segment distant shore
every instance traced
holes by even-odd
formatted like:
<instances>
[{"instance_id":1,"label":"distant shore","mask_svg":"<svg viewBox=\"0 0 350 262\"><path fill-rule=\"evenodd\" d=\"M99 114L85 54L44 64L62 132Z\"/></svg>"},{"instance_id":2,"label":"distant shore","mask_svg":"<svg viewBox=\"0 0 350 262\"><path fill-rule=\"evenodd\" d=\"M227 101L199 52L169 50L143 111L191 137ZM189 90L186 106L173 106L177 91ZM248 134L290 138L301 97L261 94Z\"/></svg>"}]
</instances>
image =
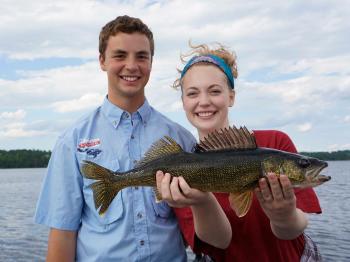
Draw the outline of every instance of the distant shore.
<instances>
[{"instance_id":1,"label":"distant shore","mask_svg":"<svg viewBox=\"0 0 350 262\"><path fill-rule=\"evenodd\" d=\"M0 150L0 168L46 168L51 155L51 151L33 150L22 149L20 150ZM300 154L308 156L315 157L319 159L327 161L346 160L350 160L350 150L341 150L343 151L325 152L300 152Z\"/></svg>"}]
</instances>

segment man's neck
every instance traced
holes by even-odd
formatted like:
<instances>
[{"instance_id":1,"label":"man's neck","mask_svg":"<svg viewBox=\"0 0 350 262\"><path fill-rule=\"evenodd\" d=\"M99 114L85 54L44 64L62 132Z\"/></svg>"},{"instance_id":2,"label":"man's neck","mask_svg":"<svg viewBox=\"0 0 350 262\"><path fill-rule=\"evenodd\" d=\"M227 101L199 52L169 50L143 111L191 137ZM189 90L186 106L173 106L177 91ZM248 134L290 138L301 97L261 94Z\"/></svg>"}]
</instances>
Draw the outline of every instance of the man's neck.
<instances>
[{"instance_id":1,"label":"man's neck","mask_svg":"<svg viewBox=\"0 0 350 262\"><path fill-rule=\"evenodd\" d=\"M121 109L127 112L132 113L136 112L144 103L145 101L145 96L141 97L142 96L136 97L130 97L116 98L110 95L108 95L108 100L113 104L117 106Z\"/></svg>"}]
</instances>

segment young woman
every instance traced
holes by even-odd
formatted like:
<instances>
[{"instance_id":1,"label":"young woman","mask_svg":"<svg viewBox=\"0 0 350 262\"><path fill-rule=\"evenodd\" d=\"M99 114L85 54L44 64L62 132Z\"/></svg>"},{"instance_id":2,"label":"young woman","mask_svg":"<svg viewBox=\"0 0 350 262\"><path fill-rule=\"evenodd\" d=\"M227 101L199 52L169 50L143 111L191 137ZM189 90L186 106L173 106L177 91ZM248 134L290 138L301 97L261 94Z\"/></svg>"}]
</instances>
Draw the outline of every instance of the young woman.
<instances>
[{"instance_id":1,"label":"young woman","mask_svg":"<svg viewBox=\"0 0 350 262\"><path fill-rule=\"evenodd\" d=\"M274 173L268 174L267 179L261 179L255 193L252 205L248 213L242 218L238 218L230 206L227 193L218 193L214 194L230 222L232 229L232 238L229 246L225 249L217 248L200 240L196 233L196 225L190 204L202 193L190 188L183 178L171 179L171 174L163 174L160 170L157 174L158 187L164 199L174 208L184 237L195 253L207 254L215 261L319 261L321 258L314 243L303 232L307 226L308 221L305 213L321 213L318 200L312 188L299 190L293 189L287 176L283 175L278 178ZM181 87L183 106L187 117L191 124L197 128L200 140L213 131L222 128L228 128L230 124L228 117L229 108L233 106L235 101L234 80L237 76L236 56L231 52L220 45L217 49L211 49L206 45L193 46L190 55L194 55L187 63L181 73L181 77L174 83L174 87ZM283 132L272 130L253 131L258 147L267 147L292 152L297 152L292 140ZM206 210L209 215L213 210Z\"/></svg>"}]
</instances>

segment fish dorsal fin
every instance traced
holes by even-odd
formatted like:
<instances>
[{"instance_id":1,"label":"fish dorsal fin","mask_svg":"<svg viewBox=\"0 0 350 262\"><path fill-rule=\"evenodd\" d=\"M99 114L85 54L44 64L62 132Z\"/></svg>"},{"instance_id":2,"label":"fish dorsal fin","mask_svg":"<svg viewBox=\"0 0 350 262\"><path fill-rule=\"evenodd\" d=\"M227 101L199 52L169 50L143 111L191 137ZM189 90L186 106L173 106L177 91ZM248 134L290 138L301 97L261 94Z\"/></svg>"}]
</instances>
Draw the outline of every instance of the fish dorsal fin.
<instances>
[{"instance_id":1,"label":"fish dorsal fin","mask_svg":"<svg viewBox=\"0 0 350 262\"><path fill-rule=\"evenodd\" d=\"M248 212L252 204L253 194L253 192L251 191L245 191L247 192L239 193L230 193L229 198L230 205L231 207L235 212L238 217L242 217L246 215Z\"/></svg>"},{"instance_id":2,"label":"fish dorsal fin","mask_svg":"<svg viewBox=\"0 0 350 262\"><path fill-rule=\"evenodd\" d=\"M255 139L254 134L249 131L245 126L239 128L239 129L234 126L228 128L217 130L211 133L197 144L196 151L199 152L214 151L226 149L236 150L249 149L256 149L257 147Z\"/></svg>"},{"instance_id":3,"label":"fish dorsal fin","mask_svg":"<svg viewBox=\"0 0 350 262\"><path fill-rule=\"evenodd\" d=\"M145 153L144 157L136 164L135 168L145 164L146 163L164 156L171 155L177 153L183 152L183 150L181 147L175 140L168 136L165 136L154 143L153 143L149 150Z\"/></svg>"}]
</instances>

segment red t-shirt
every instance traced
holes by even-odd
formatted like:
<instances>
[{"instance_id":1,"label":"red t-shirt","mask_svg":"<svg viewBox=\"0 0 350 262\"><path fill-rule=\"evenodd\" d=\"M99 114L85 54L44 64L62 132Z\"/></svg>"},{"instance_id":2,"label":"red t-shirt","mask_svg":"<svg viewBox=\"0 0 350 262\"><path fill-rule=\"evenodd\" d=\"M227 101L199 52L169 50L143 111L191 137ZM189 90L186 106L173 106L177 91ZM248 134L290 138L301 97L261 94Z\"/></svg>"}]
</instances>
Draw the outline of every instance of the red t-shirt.
<instances>
[{"instance_id":1,"label":"red t-shirt","mask_svg":"<svg viewBox=\"0 0 350 262\"><path fill-rule=\"evenodd\" d=\"M200 240L195 234L192 212L190 208L174 208L181 230L186 241L191 247L195 253L203 253L208 255L216 261L269 261L267 262L276 261L299 261L304 249L304 239L303 235L293 240L281 240L275 237L271 230L269 220L261 208L259 203L255 196L253 200L252 205L246 216L242 218L237 217L230 206L227 193L214 193L217 199L230 221L232 228L232 239L228 248L224 250L212 246ZM296 149L290 138L283 132L271 130L253 131L258 146L272 148L297 153ZM308 213L321 213L321 209L316 194L312 188L295 190L297 202L297 207Z\"/></svg>"}]
</instances>

